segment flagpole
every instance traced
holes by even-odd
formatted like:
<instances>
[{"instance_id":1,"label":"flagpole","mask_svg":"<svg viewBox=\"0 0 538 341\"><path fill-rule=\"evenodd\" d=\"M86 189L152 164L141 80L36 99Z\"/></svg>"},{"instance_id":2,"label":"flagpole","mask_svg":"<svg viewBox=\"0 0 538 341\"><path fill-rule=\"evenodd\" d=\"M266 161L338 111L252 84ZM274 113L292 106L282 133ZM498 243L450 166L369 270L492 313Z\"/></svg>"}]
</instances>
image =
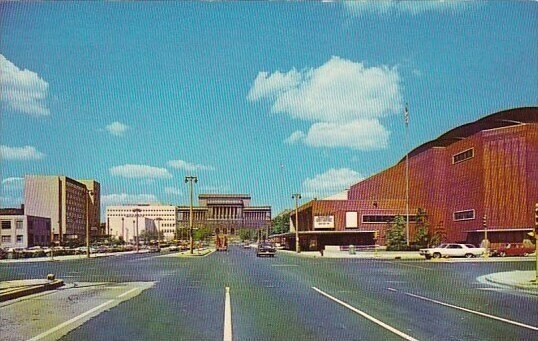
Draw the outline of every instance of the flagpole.
<instances>
[{"instance_id":1,"label":"flagpole","mask_svg":"<svg viewBox=\"0 0 538 341\"><path fill-rule=\"evenodd\" d=\"M405 112L404 115L405 116L406 134L406 242L407 246L410 246L409 215L409 117L408 106L406 102Z\"/></svg>"}]
</instances>

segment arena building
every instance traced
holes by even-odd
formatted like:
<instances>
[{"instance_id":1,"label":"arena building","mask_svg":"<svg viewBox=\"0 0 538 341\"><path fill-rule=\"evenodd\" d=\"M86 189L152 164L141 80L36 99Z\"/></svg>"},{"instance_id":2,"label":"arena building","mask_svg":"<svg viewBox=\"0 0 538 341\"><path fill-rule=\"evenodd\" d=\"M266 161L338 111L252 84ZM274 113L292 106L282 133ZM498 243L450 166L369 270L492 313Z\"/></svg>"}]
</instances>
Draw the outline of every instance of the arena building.
<instances>
[{"instance_id":1,"label":"arena building","mask_svg":"<svg viewBox=\"0 0 538 341\"><path fill-rule=\"evenodd\" d=\"M446 242L467 242L479 245L487 229L489 242L522 242L534 228L534 208L538 200L538 107L525 107L498 112L453 129L433 140L419 146L409 153L409 186L410 240L414 235L414 222L418 208L425 209L431 229L440 233ZM347 200L320 200L308 202L299 208L299 236L302 249L318 249L326 245L373 244L374 231L379 234L377 244L384 245L387 220L391 220L397 215L406 215L406 192L405 155L397 164L352 186L347 193ZM294 247L294 234L287 234L287 244ZM294 212L290 221L295 222Z\"/></svg>"}]
</instances>

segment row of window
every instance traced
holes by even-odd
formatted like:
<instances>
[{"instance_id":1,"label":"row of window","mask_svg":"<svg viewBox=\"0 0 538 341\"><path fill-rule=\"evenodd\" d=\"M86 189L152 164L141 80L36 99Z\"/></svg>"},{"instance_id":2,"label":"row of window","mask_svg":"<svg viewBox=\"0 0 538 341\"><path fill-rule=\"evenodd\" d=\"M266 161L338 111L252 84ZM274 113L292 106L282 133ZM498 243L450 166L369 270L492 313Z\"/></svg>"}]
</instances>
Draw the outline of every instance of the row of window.
<instances>
[{"instance_id":1,"label":"row of window","mask_svg":"<svg viewBox=\"0 0 538 341\"><path fill-rule=\"evenodd\" d=\"M470 148L470 149L464 151L457 154L453 155L452 163L455 164L470 159L474 157L474 148Z\"/></svg>"},{"instance_id":2,"label":"row of window","mask_svg":"<svg viewBox=\"0 0 538 341\"><path fill-rule=\"evenodd\" d=\"M362 222L365 223L385 223L394 221L396 215L363 215L362 218ZM409 215L409 221L411 222L415 222L416 220L416 215ZM404 219L406 219L406 216L404 216Z\"/></svg>"},{"instance_id":3,"label":"row of window","mask_svg":"<svg viewBox=\"0 0 538 341\"><path fill-rule=\"evenodd\" d=\"M11 243L11 236L7 235L3 235L1 239L2 243ZM16 242L18 243L22 243L23 241L23 235L17 235L16 238Z\"/></svg>"}]
</instances>

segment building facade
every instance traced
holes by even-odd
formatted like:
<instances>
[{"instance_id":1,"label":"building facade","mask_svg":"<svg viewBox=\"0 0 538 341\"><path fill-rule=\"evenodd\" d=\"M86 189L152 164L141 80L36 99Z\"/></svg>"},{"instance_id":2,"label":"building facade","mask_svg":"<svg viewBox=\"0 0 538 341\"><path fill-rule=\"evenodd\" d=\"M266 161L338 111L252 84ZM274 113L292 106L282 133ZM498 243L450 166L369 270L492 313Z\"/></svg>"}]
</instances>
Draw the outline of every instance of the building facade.
<instances>
[{"instance_id":1,"label":"building facade","mask_svg":"<svg viewBox=\"0 0 538 341\"><path fill-rule=\"evenodd\" d=\"M502 111L453 129L434 140L417 147L409 153L409 188L410 240L414 235L414 219L419 208L425 210L430 229L442 235L444 240L450 242L467 242L479 245L487 228L489 242L521 242L534 227L534 206L538 201L538 108L530 107ZM315 226L315 219L334 221L334 231L354 231L373 234L376 230L379 235L378 244L385 244L386 220L392 220L395 215L406 215L406 165L405 157L395 165L354 185L349 189L347 201L335 200L312 202L302 205L299 214L299 231L313 233L318 230Z\"/></svg>"},{"instance_id":2,"label":"building facade","mask_svg":"<svg viewBox=\"0 0 538 341\"><path fill-rule=\"evenodd\" d=\"M24 205L20 208L6 208L0 209L0 247L5 248L26 248L34 246L50 246L51 226L50 218L40 217L25 215Z\"/></svg>"},{"instance_id":3,"label":"building facade","mask_svg":"<svg viewBox=\"0 0 538 341\"><path fill-rule=\"evenodd\" d=\"M271 223L271 206L251 206L251 196L247 194L200 194L198 197L198 206L193 207L193 227L196 228L204 226L211 228L215 234L230 234L234 235L241 228L254 229L268 228ZM189 227L190 206L178 206L178 224L183 235L185 230Z\"/></svg>"},{"instance_id":4,"label":"building facade","mask_svg":"<svg viewBox=\"0 0 538 341\"><path fill-rule=\"evenodd\" d=\"M170 205L144 204L130 205L108 206L106 209L106 221L107 225L106 229L111 236L117 238L121 238L125 241L130 243L135 242L135 237L137 234L137 224L138 226L138 235L144 235L145 231L152 232L162 233L164 239L171 240L175 239L177 226L177 214L178 210L176 206ZM134 211L139 209L139 213Z\"/></svg>"},{"instance_id":5,"label":"building facade","mask_svg":"<svg viewBox=\"0 0 538 341\"><path fill-rule=\"evenodd\" d=\"M51 231L53 240L60 243L70 240L84 240L86 233L86 225L90 223L90 230L97 234L100 217L100 184L93 180L81 180L86 183L63 176L26 175L25 180L24 193L25 209L28 215L50 218L52 227Z\"/></svg>"}]
</instances>

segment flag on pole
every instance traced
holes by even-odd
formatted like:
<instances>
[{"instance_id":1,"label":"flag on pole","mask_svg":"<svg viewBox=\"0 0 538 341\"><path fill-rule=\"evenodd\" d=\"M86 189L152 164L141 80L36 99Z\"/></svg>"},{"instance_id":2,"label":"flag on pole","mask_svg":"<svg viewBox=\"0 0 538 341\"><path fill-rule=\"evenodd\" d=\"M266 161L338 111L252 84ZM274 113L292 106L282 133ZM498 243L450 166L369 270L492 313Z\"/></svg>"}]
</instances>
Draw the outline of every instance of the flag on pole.
<instances>
[{"instance_id":1,"label":"flag on pole","mask_svg":"<svg viewBox=\"0 0 538 341\"><path fill-rule=\"evenodd\" d=\"M408 125L409 123L409 115L408 106L406 102L405 110L404 112L405 124Z\"/></svg>"}]
</instances>

